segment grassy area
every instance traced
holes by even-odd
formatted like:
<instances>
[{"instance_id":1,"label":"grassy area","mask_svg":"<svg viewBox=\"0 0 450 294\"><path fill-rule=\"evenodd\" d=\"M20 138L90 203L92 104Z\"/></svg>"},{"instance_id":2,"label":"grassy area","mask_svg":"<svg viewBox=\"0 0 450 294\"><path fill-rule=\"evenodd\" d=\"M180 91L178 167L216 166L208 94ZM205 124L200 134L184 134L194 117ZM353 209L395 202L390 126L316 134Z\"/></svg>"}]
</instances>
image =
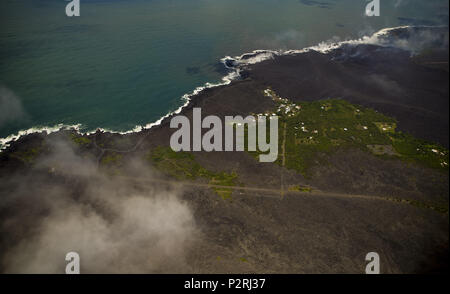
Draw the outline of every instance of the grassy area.
<instances>
[{"instance_id":1,"label":"grassy area","mask_svg":"<svg viewBox=\"0 0 450 294\"><path fill-rule=\"evenodd\" d=\"M179 180L195 180L201 178L208 180L210 185L226 186L230 186L230 188L212 188L223 200L231 199L231 195L233 190L232 187L236 185L238 175L234 172L230 173L222 172L213 172L204 168L196 161L194 156L192 153L184 152L174 152L171 148L159 146L147 153L146 158L149 161L158 169L166 174Z\"/></svg>"},{"instance_id":2,"label":"grassy area","mask_svg":"<svg viewBox=\"0 0 450 294\"><path fill-rule=\"evenodd\" d=\"M107 148L112 148L122 150L128 150L134 147L136 143L130 135L121 135L119 136L115 135L110 139L106 141L107 143Z\"/></svg>"},{"instance_id":3,"label":"grassy area","mask_svg":"<svg viewBox=\"0 0 450 294\"><path fill-rule=\"evenodd\" d=\"M101 164L106 165L113 165L118 164L121 160L123 156L120 154L114 153L110 153L102 158L101 163Z\"/></svg>"},{"instance_id":4,"label":"grassy area","mask_svg":"<svg viewBox=\"0 0 450 294\"><path fill-rule=\"evenodd\" d=\"M439 145L430 143L423 140L417 139L410 135L398 132L394 134L390 137L394 148L401 156L406 161L419 163L425 166L442 170L448 171L449 155L449 151L445 148Z\"/></svg>"},{"instance_id":5,"label":"grassy area","mask_svg":"<svg viewBox=\"0 0 450 294\"><path fill-rule=\"evenodd\" d=\"M91 144L92 142L92 140L86 137L77 135L77 134L72 133L70 136L71 136L71 140L76 144L80 146L87 146Z\"/></svg>"},{"instance_id":6,"label":"grassy area","mask_svg":"<svg viewBox=\"0 0 450 294\"><path fill-rule=\"evenodd\" d=\"M100 162L101 166L105 169L108 174L113 175L117 175L121 174L121 169L123 162L123 156L124 155L113 152L111 152L104 156L103 157Z\"/></svg>"},{"instance_id":7,"label":"grassy area","mask_svg":"<svg viewBox=\"0 0 450 294\"><path fill-rule=\"evenodd\" d=\"M306 186L294 185L296 186L292 186L288 187L288 191L299 192L311 192L313 191L311 187Z\"/></svg>"},{"instance_id":8,"label":"grassy area","mask_svg":"<svg viewBox=\"0 0 450 294\"><path fill-rule=\"evenodd\" d=\"M395 134L396 124L397 123L387 122L374 122L378 129L381 133L388 133Z\"/></svg>"},{"instance_id":9,"label":"grassy area","mask_svg":"<svg viewBox=\"0 0 450 294\"><path fill-rule=\"evenodd\" d=\"M285 145L286 167L298 171L307 177L311 167L317 164L326 164L324 155L329 154L343 148L358 148L384 158L397 158L425 166L448 171L449 155L448 150L441 146L416 139L408 134L404 134L396 130L397 124L396 120L371 109L352 104L343 100L335 99L330 99L312 102L293 103L287 99L277 96L274 91L267 89L263 93L277 104L274 110L260 115L271 115L276 114L279 118L279 155L277 163L281 163L281 154L283 139L284 125L286 125L286 136Z\"/></svg>"},{"instance_id":10,"label":"grassy area","mask_svg":"<svg viewBox=\"0 0 450 294\"><path fill-rule=\"evenodd\" d=\"M30 148L30 149L22 151L17 151L13 153L10 155L11 157L19 159L21 161L26 164L33 164L36 158L39 154L39 149L37 148Z\"/></svg>"},{"instance_id":11,"label":"grassy area","mask_svg":"<svg viewBox=\"0 0 450 294\"><path fill-rule=\"evenodd\" d=\"M162 171L168 175L180 180L194 180L201 177L208 178L212 178L213 174L204 168L196 162L193 154L186 152L175 152L170 148L162 147L158 147L148 153L146 157L155 166Z\"/></svg>"},{"instance_id":12,"label":"grassy area","mask_svg":"<svg viewBox=\"0 0 450 294\"><path fill-rule=\"evenodd\" d=\"M221 172L223 173L218 173L213 176L209 183L209 184L213 185L224 186L230 186L230 188L213 188L214 191L224 200L231 200L231 197L233 189L231 187L235 186L235 184L237 180L237 175L235 172L229 173Z\"/></svg>"}]
</instances>

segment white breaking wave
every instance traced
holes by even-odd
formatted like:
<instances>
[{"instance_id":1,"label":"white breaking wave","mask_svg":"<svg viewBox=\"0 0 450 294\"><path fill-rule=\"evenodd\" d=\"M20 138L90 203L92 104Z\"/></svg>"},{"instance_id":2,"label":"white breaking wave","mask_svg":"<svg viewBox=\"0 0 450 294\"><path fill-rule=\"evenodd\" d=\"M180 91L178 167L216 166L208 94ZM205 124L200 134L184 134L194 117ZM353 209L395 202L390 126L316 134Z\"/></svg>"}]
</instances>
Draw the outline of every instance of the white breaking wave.
<instances>
[{"instance_id":1,"label":"white breaking wave","mask_svg":"<svg viewBox=\"0 0 450 294\"><path fill-rule=\"evenodd\" d=\"M392 46L401 45L394 43L386 37L392 31L402 29L411 28L411 26L397 26L399 27L386 28L379 31L370 36L364 36L358 39L354 39L341 41L325 41L313 46L307 47L302 49L286 50L281 50L277 51L271 50L256 50L250 53L246 53L240 56L233 57L227 56L221 59L221 62L229 69L236 67L254 64L270 59L272 59L277 56L300 54L315 51L321 53L326 54L343 46L344 45L351 45L370 44L382 46ZM232 67L228 64L234 65Z\"/></svg>"},{"instance_id":2,"label":"white breaking wave","mask_svg":"<svg viewBox=\"0 0 450 294\"><path fill-rule=\"evenodd\" d=\"M124 135L126 134L137 133L161 124L163 120L172 115L178 114L189 104L192 97L197 95L207 88L211 88L230 84L233 81L240 77L240 70L236 69L222 78L222 82L214 84L212 83L207 83L203 86L197 87L193 92L182 95L183 104L177 109L168 113L156 121L145 125L136 125L133 129L126 131L117 131L104 128L98 128L91 131L81 132L82 126L81 124L70 125L60 124L53 126L34 127L24 130L22 130L15 134L12 134L5 138L0 138L0 152L8 148L12 142L16 141L24 136L36 133L42 133L44 132L48 134L54 133L63 130L72 130L81 135L90 135L97 132L106 133L111 133Z\"/></svg>"},{"instance_id":3,"label":"white breaking wave","mask_svg":"<svg viewBox=\"0 0 450 294\"><path fill-rule=\"evenodd\" d=\"M0 145L1 149L0 150L2 150L8 147L10 143L19 139L20 137L36 133L41 133L45 132L48 134L54 133L64 129L68 129L79 130L81 126L81 124L73 125L69 125L59 124L54 126L34 127L31 128L26 130L22 130L15 134L12 134L5 138L0 138Z\"/></svg>"},{"instance_id":4,"label":"white breaking wave","mask_svg":"<svg viewBox=\"0 0 450 294\"><path fill-rule=\"evenodd\" d=\"M221 83L207 83L202 86L198 87L191 92L182 96L183 104L177 109L168 113L156 121L145 125L136 125L133 129L126 131L116 131L103 128L98 128L93 131L81 132L82 124L70 125L59 124L52 127L34 127L26 130L22 130L5 138L0 138L0 152L10 146L11 143L19 139L20 137L35 133L41 133L45 132L48 134L64 130L73 130L77 132L81 135L89 135L98 131L106 133L125 134L137 133L161 124L163 120L172 115L178 114L188 105L193 97L199 94L206 89L230 84L234 80L239 78L242 67L275 58L276 56L300 54L312 51L316 51L325 54L339 48L344 45L349 45L370 44L384 46L395 46L404 47L403 44L397 44L385 37L392 31L400 29L412 28L410 26L398 26L400 27L386 28L379 31L370 36L365 36L358 39L335 42L335 41L322 42L317 45L298 50L274 51L276 50L257 50L234 57L226 56L220 60L230 72L222 78Z\"/></svg>"}]
</instances>

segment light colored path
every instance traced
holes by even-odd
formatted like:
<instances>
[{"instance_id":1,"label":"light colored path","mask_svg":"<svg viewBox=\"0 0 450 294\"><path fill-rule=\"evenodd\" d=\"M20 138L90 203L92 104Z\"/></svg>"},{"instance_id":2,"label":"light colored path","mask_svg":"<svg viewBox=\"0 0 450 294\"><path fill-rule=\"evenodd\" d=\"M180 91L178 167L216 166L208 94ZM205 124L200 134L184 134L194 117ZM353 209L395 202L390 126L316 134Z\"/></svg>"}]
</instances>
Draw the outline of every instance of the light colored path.
<instances>
[{"instance_id":1,"label":"light colored path","mask_svg":"<svg viewBox=\"0 0 450 294\"><path fill-rule=\"evenodd\" d=\"M253 192L264 193L262 194L246 194L251 196L275 199L281 201L285 198L279 196L285 194L311 197L320 197L348 199L358 199L376 201L383 201L401 205L411 205L412 201L407 199L395 198L373 195L351 194L314 190L310 192L294 191L283 191L279 189L274 189L258 187L227 186L185 181L171 180L134 178L125 176L116 176L121 179L147 185L156 183L173 185L178 186L190 187L222 189L230 189L241 192ZM437 210L433 205L420 202L430 209Z\"/></svg>"}]
</instances>

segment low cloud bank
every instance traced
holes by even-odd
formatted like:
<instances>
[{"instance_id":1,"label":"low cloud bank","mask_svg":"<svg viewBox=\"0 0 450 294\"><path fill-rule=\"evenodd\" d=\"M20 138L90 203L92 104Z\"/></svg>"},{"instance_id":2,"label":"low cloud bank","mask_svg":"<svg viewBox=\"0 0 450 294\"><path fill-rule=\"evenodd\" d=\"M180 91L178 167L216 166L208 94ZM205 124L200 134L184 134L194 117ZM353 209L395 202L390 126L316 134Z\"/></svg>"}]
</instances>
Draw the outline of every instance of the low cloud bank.
<instances>
[{"instance_id":1,"label":"low cloud bank","mask_svg":"<svg viewBox=\"0 0 450 294\"><path fill-rule=\"evenodd\" d=\"M64 141L58 141L51 144L51 153L37 161L32 171L24 175L0 179L0 194L2 200L0 204L0 233L3 239L0 243L0 271L6 273L64 273L66 264L65 257L66 253L74 251L80 254L81 273L146 273L187 272L191 271L186 262L186 255L199 233L196 227L191 208L179 198L181 191L173 187L153 186L149 188L137 187L125 181L120 181L99 171L95 161L84 157L76 153L70 144ZM126 169L128 175L148 178L153 176L151 171L136 160L127 164Z\"/></svg>"},{"instance_id":2,"label":"low cloud bank","mask_svg":"<svg viewBox=\"0 0 450 294\"><path fill-rule=\"evenodd\" d=\"M24 119L26 118L26 114L23 109L22 104L18 96L15 95L13 91L4 86L0 85L0 128L8 123Z\"/></svg>"}]
</instances>

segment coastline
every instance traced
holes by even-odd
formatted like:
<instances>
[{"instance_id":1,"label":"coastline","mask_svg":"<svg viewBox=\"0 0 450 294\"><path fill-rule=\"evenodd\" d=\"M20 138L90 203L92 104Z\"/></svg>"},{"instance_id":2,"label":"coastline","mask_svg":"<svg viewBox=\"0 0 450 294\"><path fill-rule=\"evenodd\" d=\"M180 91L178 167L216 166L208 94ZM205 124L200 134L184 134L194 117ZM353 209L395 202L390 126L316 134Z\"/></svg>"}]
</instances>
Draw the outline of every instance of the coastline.
<instances>
[{"instance_id":1,"label":"coastline","mask_svg":"<svg viewBox=\"0 0 450 294\"><path fill-rule=\"evenodd\" d=\"M219 60L230 72L222 78L222 82L216 83L207 82L203 86L199 86L189 93L184 94L181 99L184 103L174 111L170 111L157 120L153 122L143 125L137 125L132 129L124 131L116 131L100 127L86 132L81 131L83 125L79 124L68 125L62 124L58 124L54 126L37 126L26 129L10 135L4 138L0 138L0 154L8 149L12 143L19 141L23 137L34 134L50 134L66 130L74 131L80 135L85 136L89 136L98 132L123 135L139 133L143 131L152 129L153 127L162 125L164 121L180 113L189 106L194 98L207 89L215 88L228 85L233 82L242 78L241 73L246 67L260 63L264 61L283 56L294 56L310 52L315 52L323 54L328 54L345 46L370 45L375 45L383 47L393 47L406 50L405 44L395 38L389 40L389 34L392 32L411 29L436 29L444 27L432 26L399 26L395 27L381 29L370 36L364 36L358 39L338 41L325 41L313 46L308 47L301 49L279 50L279 51L259 49L235 57L225 56ZM408 48L411 54L415 54L415 48Z\"/></svg>"}]
</instances>

